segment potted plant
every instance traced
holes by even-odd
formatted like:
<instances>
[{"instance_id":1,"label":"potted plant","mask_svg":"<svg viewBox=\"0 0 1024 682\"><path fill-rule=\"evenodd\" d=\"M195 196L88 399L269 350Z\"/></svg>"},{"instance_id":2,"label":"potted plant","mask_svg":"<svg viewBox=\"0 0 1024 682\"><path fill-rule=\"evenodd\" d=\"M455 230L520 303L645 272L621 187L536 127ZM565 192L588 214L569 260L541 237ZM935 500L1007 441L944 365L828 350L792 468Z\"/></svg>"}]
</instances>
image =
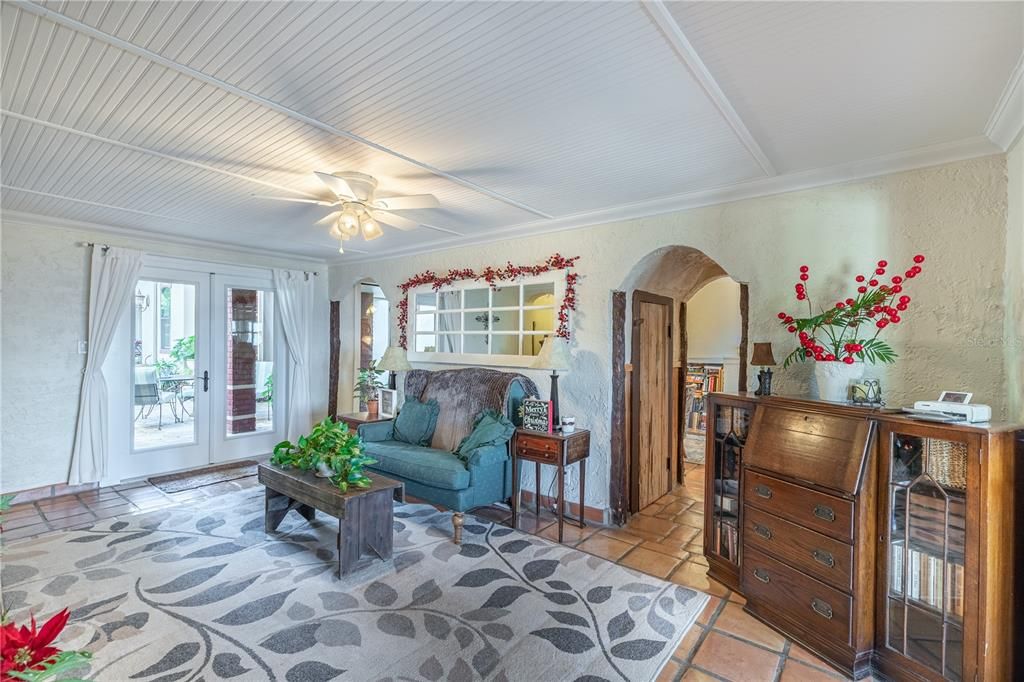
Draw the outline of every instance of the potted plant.
<instances>
[{"instance_id":1,"label":"potted plant","mask_svg":"<svg viewBox=\"0 0 1024 682\"><path fill-rule=\"evenodd\" d=\"M385 387L379 377L385 372L376 368L376 361L371 361L367 367L359 369L357 380L354 387L355 391L358 396L361 403L365 403L367 407L367 411L371 417L375 417L379 412L378 390Z\"/></svg>"},{"instance_id":2,"label":"potted plant","mask_svg":"<svg viewBox=\"0 0 1024 682\"><path fill-rule=\"evenodd\" d=\"M328 478L344 493L351 487L368 488L373 483L363 472L363 467L374 464L376 460L366 456L359 436L349 430L348 425L343 422L335 422L328 417L314 426L310 433L299 438L297 443L283 441L274 448L270 463L285 468L293 467L306 471L315 471L317 476Z\"/></svg>"},{"instance_id":3,"label":"potted plant","mask_svg":"<svg viewBox=\"0 0 1024 682\"><path fill-rule=\"evenodd\" d=\"M844 402L848 397L850 383L863 375L865 363L893 363L898 355L879 336L888 326L899 324L912 299L902 291L904 286L922 272L923 255L918 254L903 275L892 275L886 285L879 281L886 273L888 262L880 259L872 274L855 276L856 296L850 296L815 314L808 289L809 266L800 266L799 280L794 287L797 301L807 301L808 317L796 317L785 312L778 312L779 323L798 338L799 344L785 359L784 368L795 362L814 361L819 398Z\"/></svg>"}]
</instances>

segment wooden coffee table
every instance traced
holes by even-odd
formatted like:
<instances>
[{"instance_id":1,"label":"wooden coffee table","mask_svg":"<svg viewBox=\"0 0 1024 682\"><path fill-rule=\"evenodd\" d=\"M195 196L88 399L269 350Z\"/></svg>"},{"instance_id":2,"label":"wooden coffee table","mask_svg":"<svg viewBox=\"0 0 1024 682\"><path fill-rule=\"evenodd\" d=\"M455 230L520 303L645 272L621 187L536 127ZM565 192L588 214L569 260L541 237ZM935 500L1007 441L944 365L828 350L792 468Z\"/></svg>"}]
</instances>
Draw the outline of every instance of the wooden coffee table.
<instances>
[{"instance_id":1,"label":"wooden coffee table","mask_svg":"<svg viewBox=\"0 0 1024 682\"><path fill-rule=\"evenodd\" d=\"M316 509L339 520L338 547L339 576L344 577L378 559L386 561L392 557L393 543L393 500L404 501L404 484L376 473L371 475L373 485L367 489L353 488L344 494L327 479L296 469L284 469L261 463L258 468L258 479L265 487L265 528L267 532L274 532L288 512L293 509L310 522L314 519Z\"/></svg>"}]
</instances>

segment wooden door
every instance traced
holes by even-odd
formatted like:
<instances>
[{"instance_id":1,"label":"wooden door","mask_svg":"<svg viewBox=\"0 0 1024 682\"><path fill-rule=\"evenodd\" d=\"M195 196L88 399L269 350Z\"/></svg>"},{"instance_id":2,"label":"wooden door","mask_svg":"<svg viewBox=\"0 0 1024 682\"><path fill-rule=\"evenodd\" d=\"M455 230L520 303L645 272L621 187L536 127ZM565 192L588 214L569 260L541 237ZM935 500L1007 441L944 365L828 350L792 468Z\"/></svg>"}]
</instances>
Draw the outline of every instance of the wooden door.
<instances>
[{"instance_id":1,"label":"wooden door","mask_svg":"<svg viewBox=\"0 0 1024 682\"><path fill-rule=\"evenodd\" d=\"M633 324L632 347L633 368L632 395L632 480L631 511L639 511L672 489L672 469L673 458L672 397L671 392L672 354L671 335L673 303L671 299L637 290L633 296Z\"/></svg>"}]
</instances>

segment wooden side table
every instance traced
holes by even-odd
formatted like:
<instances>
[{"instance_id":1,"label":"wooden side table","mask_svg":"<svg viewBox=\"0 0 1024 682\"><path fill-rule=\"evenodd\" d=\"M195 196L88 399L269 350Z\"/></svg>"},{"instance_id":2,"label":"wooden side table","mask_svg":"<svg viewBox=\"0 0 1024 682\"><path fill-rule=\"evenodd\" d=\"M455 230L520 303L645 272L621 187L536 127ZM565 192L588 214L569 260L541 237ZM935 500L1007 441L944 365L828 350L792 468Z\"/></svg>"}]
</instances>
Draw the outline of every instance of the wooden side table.
<instances>
[{"instance_id":1,"label":"wooden side table","mask_svg":"<svg viewBox=\"0 0 1024 682\"><path fill-rule=\"evenodd\" d=\"M384 417L377 415L371 417L369 412L356 412L352 413L339 414L335 418L336 421L340 421L346 423L352 431L358 431L358 427L363 424L378 423L376 422L390 421L394 417Z\"/></svg>"},{"instance_id":2,"label":"wooden side table","mask_svg":"<svg viewBox=\"0 0 1024 682\"><path fill-rule=\"evenodd\" d=\"M580 485L579 500L580 511L579 518L579 528L585 527L584 514L586 463L590 448L590 432L586 430L577 430L571 434L547 433L517 428L512 441L513 465L513 485L512 526L517 527L520 490L520 479L519 464L520 460L535 462L536 472L536 485L538 489L535 493L536 510L539 516L540 504L540 472L542 463L557 466L558 488L558 541L562 543L563 535L565 497L564 488L565 469L572 464L579 462Z\"/></svg>"}]
</instances>

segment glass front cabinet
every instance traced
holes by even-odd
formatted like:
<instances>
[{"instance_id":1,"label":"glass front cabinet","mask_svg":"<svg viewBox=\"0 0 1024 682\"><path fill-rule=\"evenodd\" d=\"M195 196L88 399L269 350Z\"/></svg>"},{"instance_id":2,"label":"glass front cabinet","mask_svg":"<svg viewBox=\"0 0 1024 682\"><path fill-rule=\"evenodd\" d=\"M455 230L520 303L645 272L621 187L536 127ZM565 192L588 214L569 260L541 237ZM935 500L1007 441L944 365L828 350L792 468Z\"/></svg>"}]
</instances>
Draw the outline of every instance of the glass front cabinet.
<instances>
[{"instance_id":1,"label":"glass front cabinet","mask_svg":"<svg viewBox=\"0 0 1024 682\"><path fill-rule=\"evenodd\" d=\"M1013 590L1010 567L1014 551L1013 438L1006 452L1000 443L1007 439L992 438L985 430L898 420L883 421L880 432L879 527L876 627L876 654L881 671L899 680L909 671L924 679L949 680L1010 679L1011 633Z\"/></svg>"},{"instance_id":2,"label":"glass front cabinet","mask_svg":"<svg viewBox=\"0 0 1024 682\"><path fill-rule=\"evenodd\" d=\"M754 409L754 403L738 398L711 393L707 399L705 518L705 555L709 564L708 576L735 590L739 585L741 509L741 464Z\"/></svg>"}]
</instances>

